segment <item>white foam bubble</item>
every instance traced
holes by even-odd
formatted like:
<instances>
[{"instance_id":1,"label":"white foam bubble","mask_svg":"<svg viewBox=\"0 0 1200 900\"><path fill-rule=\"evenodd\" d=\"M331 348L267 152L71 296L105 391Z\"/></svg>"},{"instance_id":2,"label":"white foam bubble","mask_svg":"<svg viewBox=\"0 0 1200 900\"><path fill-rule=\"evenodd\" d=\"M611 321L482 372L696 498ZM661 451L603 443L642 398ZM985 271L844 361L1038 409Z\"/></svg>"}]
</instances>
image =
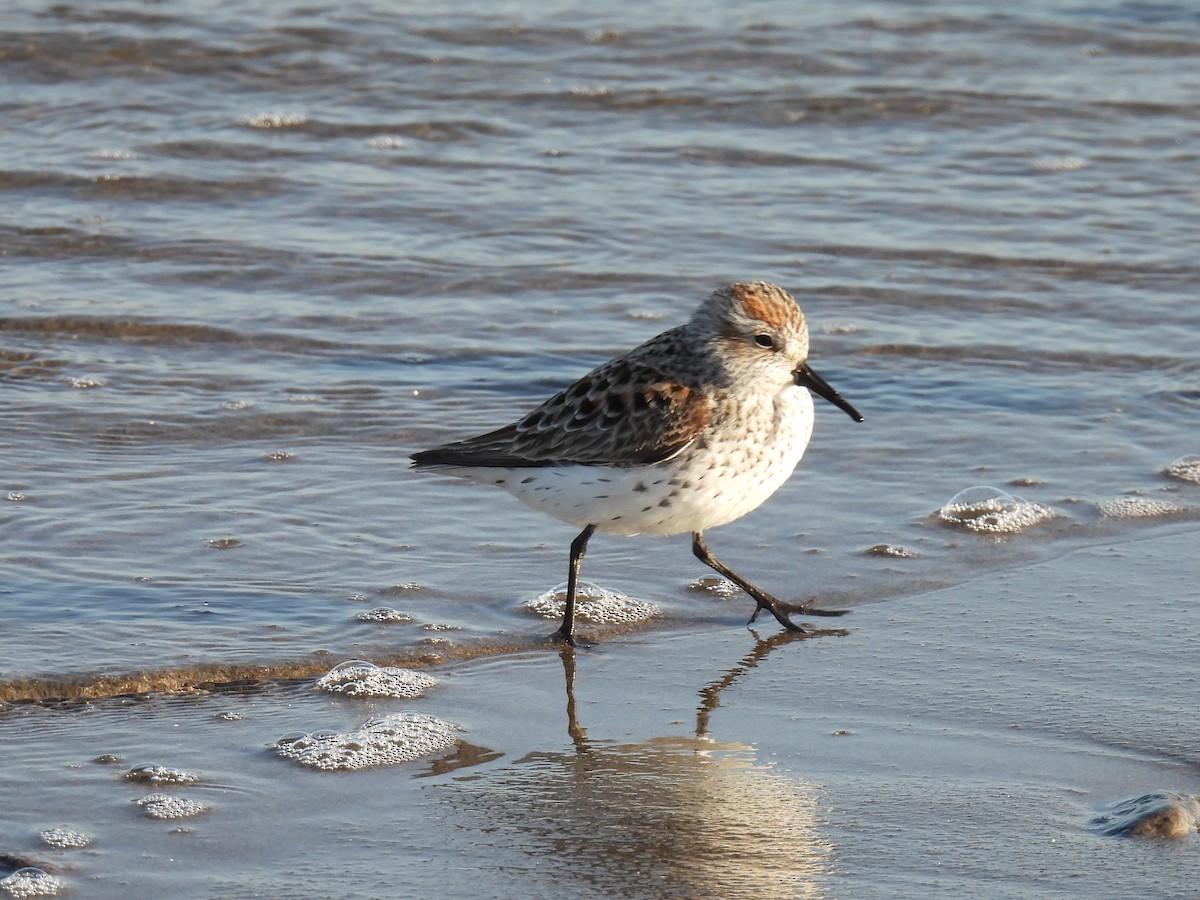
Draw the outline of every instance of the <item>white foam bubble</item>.
<instances>
[{"instance_id":1,"label":"white foam bubble","mask_svg":"<svg viewBox=\"0 0 1200 900\"><path fill-rule=\"evenodd\" d=\"M1148 518L1175 514L1184 511L1182 507L1172 501L1155 499L1137 496L1122 496L1103 501L1097 505L1102 515L1107 518Z\"/></svg>"},{"instance_id":2,"label":"white foam bubble","mask_svg":"<svg viewBox=\"0 0 1200 900\"><path fill-rule=\"evenodd\" d=\"M85 376L76 376L67 379L67 384L73 388L83 390L93 389L105 386L105 382L100 378Z\"/></svg>"},{"instance_id":3,"label":"white foam bubble","mask_svg":"<svg viewBox=\"0 0 1200 900\"><path fill-rule=\"evenodd\" d=\"M735 584L716 574L702 576L689 583L687 587L691 590L712 594L723 599L729 599L739 594L740 590Z\"/></svg>"},{"instance_id":4,"label":"white foam bubble","mask_svg":"<svg viewBox=\"0 0 1200 900\"><path fill-rule=\"evenodd\" d=\"M390 607L378 607L368 611L359 613L354 616L355 620L360 621L386 623L406 623L414 621L412 616Z\"/></svg>"},{"instance_id":5,"label":"white foam bubble","mask_svg":"<svg viewBox=\"0 0 1200 900\"><path fill-rule=\"evenodd\" d=\"M44 845L57 849L69 849L86 847L92 842L92 838L85 833L71 829L63 828L54 828L41 831L39 836Z\"/></svg>"},{"instance_id":6,"label":"white foam bubble","mask_svg":"<svg viewBox=\"0 0 1200 900\"><path fill-rule=\"evenodd\" d=\"M569 88L569 92L572 96L590 98L606 97L611 95L613 92L611 88L605 85L578 85Z\"/></svg>"},{"instance_id":7,"label":"white foam bubble","mask_svg":"<svg viewBox=\"0 0 1200 900\"><path fill-rule=\"evenodd\" d=\"M136 159L136 154L128 149L112 148L107 148L94 151L88 154L89 158L103 160L117 160L122 161Z\"/></svg>"},{"instance_id":8,"label":"white foam bubble","mask_svg":"<svg viewBox=\"0 0 1200 900\"><path fill-rule=\"evenodd\" d=\"M1062 156L1060 157L1043 157L1033 161L1032 166L1038 172L1050 172L1077 171L1088 167L1089 163L1080 157L1070 156Z\"/></svg>"},{"instance_id":9,"label":"white foam bubble","mask_svg":"<svg viewBox=\"0 0 1200 900\"><path fill-rule=\"evenodd\" d=\"M865 552L869 555L904 559L915 558L920 555L915 551L905 547L886 543L872 546Z\"/></svg>"},{"instance_id":10,"label":"white foam bubble","mask_svg":"<svg viewBox=\"0 0 1200 900\"><path fill-rule=\"evenodd\" d=\"M186 798L157 793L146 796L134 801L148 817L158 819L174 819L189 818L206 812L211 808L203 803Z\"/></svg>"},{"instance_id":11,"label":"white foam bubble","mask_svg":"<svg viewBox=\"0 0 1200 900\"><path fill-rule=\"evenodd\" d=\"M322 731L284 736L272 745L280 756L319 769L331 771L354 771L376 766L401 764L450 748L455 744L458 726L427 715L410 713L399 713L371 719L355 731L344 733Z\"/></svg>"},{"instance_id":12,"label":"white foam bubble","mask_svg":"<svg viewBox=\"0 0 1200 900\"><path fill-rule=\"evenodd\" d=\"M408 147L408 141L402 137L387 134L374 137L367 141L368 146L375 149L402 149Z\"/></svg>"},{"instance_id":13,"label":"white foam bubble","mask_svg":"<svg viewBox=\"0 0 1200 900\"><path fill-rule=\"evenodd\" d=\"M291 111L271 111L248 116L239 120L241 124L256 128L285 128L302 126L309 121L307 116L303 113Z\"/></svg>"},{"instance_id":14,"label":"white foam bubble","mask_svg":"<svg viewBox=\"0 0 1200 900\"><path fill-rule=\"evenodd\" d=\"M418 591L423 590L424 586L422 583L410 581L395 584L387 589L387 593L396 594L405 592Z\"/></svg>"},{"instance_id":15,"label":"white foam bubble","mask_svg":"<svg viewBox=\"0 0 1200 900\"><path fill-rule=\"evenodd\" d=\"M1175 478L1200 484L1200 456L1182 456L1165 468L1164 474Z\"/></svg>"},{"instance_id":16,"label":"white foam bubble","mask_svg":"<svg viewBox=\"0 0 1200 900\"><path fill-rule=\"evenodd\" d=\"M354 697L375 697L416 698L439 683L437 679L422 673L398 667L380 667L366 661L356 660L343 663L335 667L315 684L318 689L345 694Z\"/></svg>"},{"instance_id":17,"label":"white foam bubble","mask_svg":"<svg viewBox=\"0 0 1200 900\"><path fill-rule=\"evenodd\" d=\"M578 620L598 624L605 624L641 621L660 614L660 608L655 604L629 597L619 592L609 590L588 582L579 582L576 591L575 615ZM567 585L563 583L551 590L525 602L524 608L545 618L558 619L562 617L565 607Z\"/></svg>"},{"instance_id":18,"label":"white foam bubble","mask_svg":"<svg viewBox=\"0 0 1200 900\"><path fill-rule=\"evenodd\" d=\"M23 867L15 871L0 881L0 888L13 897L22 898L29 897L52 896L57 894L65 887L61 880L37 867Z\"/></svg>"},{"instance_id":19,"label":"white foam bubble","mask_svg":"<svg viewBox=\"0 0 1200 900\"><path fill-rule=\"evenodd\" d=\"M939 519L948 524L979 532L1002 534L1018 533L1046 520L1058 516L1058 512L1050 507L1024 500L997 488L988 486L977 486L958 492L938 513Z\"/></svg>"},{"instance_id":20,"label":"white foam bubble","mask_svg":"<svg viewBox=\"0 0 1200 900\"><path fill-rule=\"evenodd\" d=\"M148 764L134 767L127 772L124 777L131 781L156 784L170 784L174 785L196 783L200 777L194 773L184 770L171 768L159 765Z\"/></svg>"}]
</instances>

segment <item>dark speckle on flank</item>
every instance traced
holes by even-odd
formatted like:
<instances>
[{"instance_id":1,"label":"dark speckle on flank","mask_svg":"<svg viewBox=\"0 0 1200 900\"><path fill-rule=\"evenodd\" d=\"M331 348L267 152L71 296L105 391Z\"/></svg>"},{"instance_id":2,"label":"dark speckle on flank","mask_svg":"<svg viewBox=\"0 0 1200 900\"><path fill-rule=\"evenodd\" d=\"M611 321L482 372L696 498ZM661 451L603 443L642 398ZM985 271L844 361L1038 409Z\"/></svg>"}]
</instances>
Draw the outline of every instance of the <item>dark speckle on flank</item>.
<instances>
[{"instance_id":1,"label":"dark speckle on flank","mask_svg":"<svg viewBox=\"0 0 1200 900\"><path fill-rule=\"evenodd\" d=\"M639 481L634 487L633 490L637 492L644 492L648 490L647 485L643 482Z\"/></svg>"}]
</instances>

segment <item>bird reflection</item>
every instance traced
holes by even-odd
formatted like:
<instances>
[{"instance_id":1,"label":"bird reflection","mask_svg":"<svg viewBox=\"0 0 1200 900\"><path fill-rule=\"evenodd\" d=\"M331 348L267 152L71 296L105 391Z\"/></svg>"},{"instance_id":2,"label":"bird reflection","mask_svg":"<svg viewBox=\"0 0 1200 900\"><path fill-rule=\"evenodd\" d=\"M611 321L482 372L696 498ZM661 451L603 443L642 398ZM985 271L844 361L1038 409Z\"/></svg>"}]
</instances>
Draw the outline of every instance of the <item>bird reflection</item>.
<instances>
[{"instance_id":1,"label":"bird reflection","mask_svg":"<svg viewBox=\"0 0 1200 900\"><path fill-rule=\"evenodd\" d=\"M567 730L572 749L531 753L506 768L452 788L472 795L471 817L506 871L520 870L522 878L565 894L587 887L611 896L820 897L820 879L830 866L831 847L819 831L819 786L757 763L753 747L737 742L717 742L709 736L709 723L725 689L746 676L775 649L812 635L781 632L758 642L739 663L700 689L694 733L624 744L590 737L578 718L575 694L576 650L564 645L560 650L566 689Z\"/></svg>"}]
</instances>

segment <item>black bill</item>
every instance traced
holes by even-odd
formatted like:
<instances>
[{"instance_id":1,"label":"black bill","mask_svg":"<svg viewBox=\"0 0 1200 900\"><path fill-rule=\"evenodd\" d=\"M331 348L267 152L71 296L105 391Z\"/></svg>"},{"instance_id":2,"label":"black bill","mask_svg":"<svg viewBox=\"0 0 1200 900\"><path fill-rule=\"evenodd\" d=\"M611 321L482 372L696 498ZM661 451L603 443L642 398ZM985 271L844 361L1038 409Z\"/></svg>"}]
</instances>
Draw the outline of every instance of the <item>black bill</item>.
<instances>
[{"instance_id":1,"label":"black bill","mask_svg":"<svg viewBox=\"0 0 1200 900\"><path fill-rule=\"evenodd\" d=\"M864 421L863 416L831 386L805 363L794 371L795 384L807 388L844 411L853 419L858 422Z\"/></svg>"}]
</instances>

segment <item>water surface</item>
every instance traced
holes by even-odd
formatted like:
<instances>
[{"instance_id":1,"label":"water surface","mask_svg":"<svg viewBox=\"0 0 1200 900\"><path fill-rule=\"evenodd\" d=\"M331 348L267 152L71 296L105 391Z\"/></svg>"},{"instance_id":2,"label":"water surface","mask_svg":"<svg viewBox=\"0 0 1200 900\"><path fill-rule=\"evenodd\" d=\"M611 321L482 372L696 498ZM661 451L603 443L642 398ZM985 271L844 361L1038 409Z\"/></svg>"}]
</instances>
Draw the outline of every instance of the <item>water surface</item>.
<instances>
[{"instance_id":1,"label":"water surface","mask_svg":"<svg viewBox=\"0 0 1200 900\"><path fill-rule=\"evenodd\" d=\"M55 867L68 888L98 896L376 895L402 884L430 897L471 891L675 895L880 896L952 891L999 896L1188 896L1197 880L1193 843L1111 839L1087 825L1098 807L1158 790L1195 796L1194 565L1200 489L1174 461L1200 453L1195 245L1200 21L1186 5L919 3L580 6L513 3L449 11L436 4L116 3L13 3L0 14L0 192L4 290L0 300L0 506L1 744L7 757L0 851ZM642 627L594 630L602 648L578 659L575 727L564 717L562 665L523 604L564 580L570 530L497 492L408 471L410 451L505 423L592 366L683 320L714 286L749 277L780 282L801 301L813 331L813 365L867 416L861 426L822 403L810 451L793 479L761 510L707 537L719 557L777 594L847 607L846 633L761 648L744 626L749 601L692 587L703 574L684 537L593 540L584 577L663 609ZM287 732L347 728L410 707L461 725L474 756L342 775L307 772L266 749ZM444 683L419 701L354 701L313 692L314 677L353 657L418 666ZM179 825L147 819L123 773L146 761L196 771L208 813ZM946 524L936 513L963 489L985 485L1054 511L1043 523L1005 535ZM51 850L37 835L56 826L91 833L91 849ZM739 669L700 729L701 692ZM382 625L355 617L386 605L411 619ZM774 835L754 854L733 852L748 832Z\"/></svg>"}]
</instances>

